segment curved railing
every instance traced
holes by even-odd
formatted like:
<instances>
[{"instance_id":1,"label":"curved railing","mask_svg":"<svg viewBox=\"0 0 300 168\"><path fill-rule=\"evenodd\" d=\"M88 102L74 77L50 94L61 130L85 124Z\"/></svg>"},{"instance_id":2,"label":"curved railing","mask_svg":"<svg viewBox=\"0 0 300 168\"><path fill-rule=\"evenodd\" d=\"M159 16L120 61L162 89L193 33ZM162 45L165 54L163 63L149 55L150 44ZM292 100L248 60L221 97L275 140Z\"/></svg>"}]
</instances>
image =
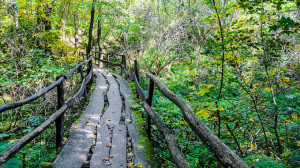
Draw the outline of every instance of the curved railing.
<instances>
[{"instance_id":1,"label":"curved railing","mask_svg":"<svg viewBox=\"0 0 300 168\"><path fill-rule=\"evenodd\" d=\"M141 87L139 83L139 74L137 66L137 60L134 61L134 73L129 73L126 64L126 57L122 54L122 63L120 64L107 61L97 58L97 60L111 65L120 66L121 68L121 75L123 71L126 79L128 78L135 82L135 92L138 99L141 98L143 107L148 114L147 121L147 129L146 129L148 137L151 141L151 129L150 125L151 119L162 134L166 140L171 155L174 160L176 165L181 168L186 168L190 166L183 156L181 155L179 146L175 137L172 130L167 127L156 113L151 107L154 90L154 85L156 85L158 90L167 98L175 104L180 108L183 114L185 120L198 137L201 139L204 144L212 153L216 158L224 167L246 168L250 167L246 163L213 133L195 114L193 110L189 104L183 99L175 94L166 87L153 72L146 75L149 79L148 98L145 93L145 92Z\"/></svg>"},{"instance_id":2,"label":"curved railing","mask_svg":"<svg viewBox=\"0 0 300 168\"><path fill-rule=\"evenodd\" d=\"M62 76L58 76L56 81L52 84L34 95L30 97L17 102L6 104L0 106L0 112L2 113L7 110L16 108L30 103L33 101L38 99L43 96L50 91L55 88L57 88L57 94L58 110L54 113L45 121L40 125L29 133L24 136L14 143L0 154L0 167L3 167L4 164L20 150L27 144L32 140L40 135L48 127L54 122L56 123L56 149L62 144L64 132L64 112L69 108L79 103L79 101L82 96L87 97L87 85L92 82L93 76L92 60L94 56L92 56L86 61L78 64L71 70L67 74ZM63 85L65 80L71 78L75 71L79 71L81 75L81 86L78 92L71 98L64 102L63 89ZM82 66L87 64L87 74L84 76Z\"/></svg>"}]
</instances>

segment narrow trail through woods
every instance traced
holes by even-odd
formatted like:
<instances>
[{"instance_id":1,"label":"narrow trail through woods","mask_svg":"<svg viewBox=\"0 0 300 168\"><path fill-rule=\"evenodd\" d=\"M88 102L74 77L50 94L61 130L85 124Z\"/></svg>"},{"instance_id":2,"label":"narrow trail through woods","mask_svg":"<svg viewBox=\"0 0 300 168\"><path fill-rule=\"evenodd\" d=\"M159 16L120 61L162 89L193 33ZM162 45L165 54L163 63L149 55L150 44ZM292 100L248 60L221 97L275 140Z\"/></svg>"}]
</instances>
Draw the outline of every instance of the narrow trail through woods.
<instances>
[{"instance_id":1,"label":"narrow trail through woods","mask_svg":"<svg viewBox=\"0 0 300 168\"><path fill-rule=\"evenodd\" d=\"M88 106L80 118L79 124L72 127L71 131L71 135L66 144L54 163L56 167L70 168L93 167L127 167L128 162L136 166L141 164L144 168L151 166L146 161L144 154L138 146L137 142L140 137L137 133L138 128L135 125L136 119L132 112L130 101L131 99L131 91L125 80L120 75L114 74L104 69L94 68L94 73L97 77L96 82L96 86L90 98Z\"/></svg>"}]
</instances>

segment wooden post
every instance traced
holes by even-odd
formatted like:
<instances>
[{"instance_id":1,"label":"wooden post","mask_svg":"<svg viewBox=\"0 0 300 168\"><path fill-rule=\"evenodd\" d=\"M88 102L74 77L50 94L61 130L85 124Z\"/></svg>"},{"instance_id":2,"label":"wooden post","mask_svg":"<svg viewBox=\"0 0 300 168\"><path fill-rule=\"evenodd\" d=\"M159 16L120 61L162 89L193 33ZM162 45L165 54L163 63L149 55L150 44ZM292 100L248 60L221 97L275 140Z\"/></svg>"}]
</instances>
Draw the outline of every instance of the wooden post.
<instances>
[{"instance_id":1,"label":"wooden post","mask_svg":"<svg viewBox=\"0 0 300 168\"><path fill-rule=\"evenodd\" d=\"M102 62L100 61L101 57L100 55L101 55L100 51L98 57L99 58L98 63L98 67L101 68L102 68L102 65L100 63Z\"/></svg>"},{"instance_id":2,"label":"wooden post","mask_svg":"<svg viewBox=\"0 0 300 168\"><path fill-rule=\"evenodd\" d=\"M82 82L84 78L83 69L82 71L82 66L80 66L78 70L80 71L81 77L81 82ZM85 101L89 100L88 99L87 89L85 87L84 94ZM92 80L92 79L91 78L91 80Z\"/></svg>"},{"instance_id":3,"label":"wooden post","mask_svg":"<svg viewBox=\"0 0 300 168\"><path fill-rule=\"evenodd\" d=\"M92 60L89 62L89 65L90 65L90 71L86 72L89 73L90 71L93 71L93 63L92 63ZM93 82L93 73L91 77L91 79L90 82L89 82L90 86L92 85ZM96 54L96 53L95 53ZM95 56L96 56L96 55Z\"/></svg>"},{"instance_id":4,"label":"wooden post","mask_svg":"<svg viewBox=\"0 0 300 168\"><path fill-rule=\"evenodd\" d=\"M122 64L124 68L125 76L126 81L128 77L126 73L127 66L126 63L126 59L125 55L122 55Z\"/></svg>"},{"instance_id":5,"label":"wooden post","mask_svg":"<svg viewBox=\"0 0 300 168\"><path fill-rule=\"evenodd\" d=\"M121 55L121 76L123 74L123 70L124 62L124 55ZM123 65L123 66L122 67L122 65Z\"/></svg>"},{"instance_id":6,"label":"wooden post","mask_svg":"<svg viewBox=\"0 0 300 168\"><path fill-rule=\"evenodd\" d=\"M109 55L107 55L107 68L109 68L109 62L108 64L109 60Z\"/></svg>"},{"instance_id":7,"label":"wooden post","mask_svg":"<svg viewBox=\"0 0 300 168\"><path fill-rule=\"evenodd\" d=\"M137 60L134 60L135 76L136 74L137 79L137 83L139 83L139 76L138 69ZM135 88L135 92L137 96L136 95L137 99L139 99L139 94L138 96L137 88Z\"/></svg>"},{"instance_id":8,"label":"wooden post","mask_svg":"<svg viewBox=\"0 0 300 168\"><path fill-rule=\"evenodd\" d=\"M125 55L123 55L124 63L125 64L123 64L125 69L127 69L126 59Z\"/></svg>"},{"instance_id":9,"label":"wooden post","mask_svg":"<svg viewBox=\"0 0 300 168\"><path fill-rule=\"evenodd\" d=\"M154 83L150 78L149 81L149 87L148 94L149 92L147 102L151 108L153 98L154 90ZM151 141L151 122L149 114L147 114L147 134L150 141ZM156 74L154 72L150 72L154 75Z\"/></svg>"},{"instance_id":10,"label":"wooden post","mask_svg":"<svg viewBox=\"0 0 300 168\"><path fill-rule=\"evenodd\" d=\"M56 149L58 152L58 149L62 144L63 139L64 135L64 112L62 115L55 120L56 130ZM58 106L57 104L57 109L59 109L63 106L64 102L64 97L63 80L62 83L57 86L57 100ZM63 76L57 76L56 80L58 80L58 79Z\"/></svg>"}]
</instances>

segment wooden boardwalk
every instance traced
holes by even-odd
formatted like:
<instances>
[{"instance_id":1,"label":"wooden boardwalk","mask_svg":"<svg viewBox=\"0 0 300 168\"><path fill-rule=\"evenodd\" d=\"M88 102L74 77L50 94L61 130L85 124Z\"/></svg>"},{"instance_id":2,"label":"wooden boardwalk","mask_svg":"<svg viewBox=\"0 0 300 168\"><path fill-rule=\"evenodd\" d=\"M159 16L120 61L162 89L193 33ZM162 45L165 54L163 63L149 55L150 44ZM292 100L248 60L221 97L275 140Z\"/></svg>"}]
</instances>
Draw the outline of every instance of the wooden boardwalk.
<instances>
[{"instance_id":1,"label":"wooden boardwalk","mask_svg":"<svg viewBox=\"0 0 300 168\"><path fill-rule=\"evenodd\" d=\"M96 86L90 98L89 104L85 111L80 118L79 124L72 127L71 135L63 149L53 164L59 168L76 168L87 167L96 168L105 167L116 168L127 167L128 165L150 167L150 163L147 163L142 151L138 147L137 142L139 138L135 124L136 119L132 112L130 101L131 97L131 91L125 80L119 75L115 74L103 69L94 68L94 73L97 77L96 82Z\"/></svg>"}]
</instances>

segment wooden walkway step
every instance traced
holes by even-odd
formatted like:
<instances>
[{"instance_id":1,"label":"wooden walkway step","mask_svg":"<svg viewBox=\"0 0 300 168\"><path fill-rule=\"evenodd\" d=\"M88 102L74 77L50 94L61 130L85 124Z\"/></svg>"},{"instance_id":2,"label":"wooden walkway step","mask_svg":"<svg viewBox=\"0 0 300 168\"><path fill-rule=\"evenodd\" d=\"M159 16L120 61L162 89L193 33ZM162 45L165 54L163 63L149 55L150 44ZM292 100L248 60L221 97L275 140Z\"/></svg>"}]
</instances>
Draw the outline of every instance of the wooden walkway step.
<instances>
[{"instance_id":1,"label":"wooden walkway step","mask_svg":"<svg viewBox=\"0 0 300 168\"><path fill-rule=\"evenodd\" d=\"M132 163L133 166L143 165L143 167L152 167L147 161L143 153L138 147L137 142L140 137L137 133L137 128L134 123L135 123L136 119L132 112L130 101L131 101L131 91L125 80L119 75L115 74L103 69L94 68L94 72L97 77L96 82L96 87L91 96L89 104L85 111L80 118L80 121L78 125L72 127L71 135L63 149L53 164L59 168L80 168L84 167L99 168L105 167L116 168L128 167Z\"/></svg>"}]
</instances>

